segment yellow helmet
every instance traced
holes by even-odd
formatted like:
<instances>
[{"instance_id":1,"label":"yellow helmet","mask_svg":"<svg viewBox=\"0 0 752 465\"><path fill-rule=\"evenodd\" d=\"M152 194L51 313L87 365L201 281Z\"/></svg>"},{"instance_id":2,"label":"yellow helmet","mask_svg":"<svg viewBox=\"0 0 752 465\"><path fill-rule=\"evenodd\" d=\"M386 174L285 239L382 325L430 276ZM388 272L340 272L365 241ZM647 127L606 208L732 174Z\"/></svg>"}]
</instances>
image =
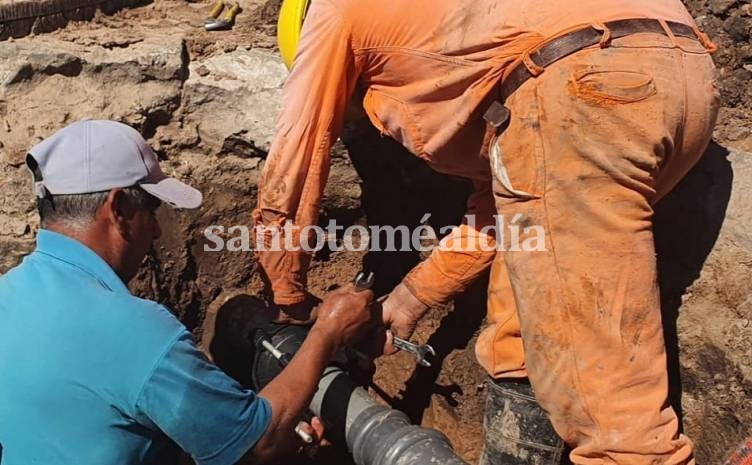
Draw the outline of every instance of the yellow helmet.
<instances>
[{"instance_id":1,"label":"yellow helmet","mask_svg":"<svg viewBox=\"0 0 752 465\"><path fill-rule=\"evenodd\" d=\"M310 0L284 0L281 7L277 28L277 37L281 56L288 69L291 69L295 57L303 23L309 4Z\"/></svg>"}]
</instances>

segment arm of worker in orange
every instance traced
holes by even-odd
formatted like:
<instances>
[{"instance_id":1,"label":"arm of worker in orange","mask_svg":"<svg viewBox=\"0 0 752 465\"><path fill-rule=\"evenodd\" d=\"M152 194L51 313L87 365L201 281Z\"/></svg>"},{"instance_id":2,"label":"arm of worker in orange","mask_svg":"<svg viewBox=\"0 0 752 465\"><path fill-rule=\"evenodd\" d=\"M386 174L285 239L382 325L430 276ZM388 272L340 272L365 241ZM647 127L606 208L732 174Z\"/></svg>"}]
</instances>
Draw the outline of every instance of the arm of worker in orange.
<instances>
[{"instance_id":1,"label":"arm of worker in orange","mask_svg":"<svg viewBox=\"0 0 752 465\"><path fill-rule=\"evenodd\" d=\"M352 50L350 26L336 8L327 0L312 1L301 32L301 40L291 73L284 87L281 113L278 120L277 133L261 176L258 207L253 213L256 227L275 227L280 232L274 244L274 233L267 228L264 243L266 250L258 250L258 262L272 290L275 303L281 306L282 314L280 320L307 320L314 301L306 291L306 274L311 254L301 248L301 230L317 221L321 197L328 177L331 147L340 134L347 102L355 86L358 74ZM286 221L291 221L296 229L290 228L290 234L280 229ZM286 243L300 250L287 250Z\"/></svg>"},{"instance_id":2,"label":"arm of worker in orange","mask_svg":"<svg viewBox=\"0 0 752 465\"><path fill-rule=\"evenodd\" d=\"M407 339L411 336L418 322L430 308L443 304L466 289L474 281L490 268L496 254L496 237L494 225L496 213L490 179L488 182L474 182L475 191L468 200L468 210L462 224L456 227L441 241L441 245L435 249L427 259L414 268L388 296L382 304L384 322L394 335ZM385 347L385 353L393 353L392 340L389 335Z\"/></svg>"}]
</instances>

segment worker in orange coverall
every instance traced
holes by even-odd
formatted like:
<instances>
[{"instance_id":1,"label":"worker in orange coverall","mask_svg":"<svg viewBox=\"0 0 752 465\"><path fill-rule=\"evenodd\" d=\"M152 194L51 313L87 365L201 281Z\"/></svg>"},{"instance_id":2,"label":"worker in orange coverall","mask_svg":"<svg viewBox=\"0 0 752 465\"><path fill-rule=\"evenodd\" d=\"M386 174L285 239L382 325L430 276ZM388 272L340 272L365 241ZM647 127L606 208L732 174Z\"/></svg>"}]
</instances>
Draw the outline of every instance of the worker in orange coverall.
<instances>
[{"instance_id":1,"label":"worker in orange coverall","mask_svg":"<svg viewBox=\"0 0 752 465\"><path fill-rule=\"evenodd\" d=\"M299 228L316 223L329 168L331 147L340 134L348 101L357 94L371 122L384 134L394 138L437 171L471 179L477 189L468 201L468 219L450 233L448 247L438 248L406 276L383 303L384 322L397 335L407 339L427 309L448 301L491 267L487 322L475 345L478 361L492 378L486 407L483 464L558 464L564 442L571 447L570 461L584 465L694 464L692 440L679 433L679 420L667 400L668 383L652 229L653 205L677 184L704 152L711 136L718 106L711 42L697 27L680 0L311 0L290 75L285 85L277 132L264 169L255 224L275 227L290 219ZM306 289L307 252L260 251L258 259L271 284L275 302L289 319L305 320L312 305ZM534 251L516 250L511 233L492 238L481 229L494 223L494 214L525 226L542 226L546 242ZM499 239L498 251L470 245ZM288 239L298 246L301 228Z\"/></svg>"}]
</instances>

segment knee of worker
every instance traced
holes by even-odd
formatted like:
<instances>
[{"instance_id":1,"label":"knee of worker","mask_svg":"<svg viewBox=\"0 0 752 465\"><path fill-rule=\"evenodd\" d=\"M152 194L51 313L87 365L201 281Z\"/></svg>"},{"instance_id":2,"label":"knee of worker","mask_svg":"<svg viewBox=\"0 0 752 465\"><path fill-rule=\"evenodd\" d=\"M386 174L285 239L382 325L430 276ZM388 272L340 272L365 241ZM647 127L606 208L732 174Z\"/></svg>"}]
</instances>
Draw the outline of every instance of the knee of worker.
<instances>
[{"instance_id":1,"label":"knee of worker","mask_svg":"<svg viewBox=\"0 0 752 465\"><path fill-rule=\"evenodd\" d=\"M525 362L525 355L521 336L519 332L519 321L513 320L510 325L502 325L496 324L485 327L478 337L475 347L475 354L478 362L488 375L494 378L526 378L527 374Z\"/></svg>"},{"instance_id":2,"label":"knee of worker","mask_svg":"<svg viewBox=\"0 0 752 465\"><path fill-rule=\"evenodd\" d=\"M479 363L492 378L516 378L527 377L525 365L525 356L521 334L519 317L514 296L504 263L496 261L492 270L488 294L488 311L486 325L478 337L475 347L476 357ZM500 269L497 264L505 268Z\"/></svg>"},{"instance_id":3,"label":"knee of worker","mask_svg":"<svg viewBox=\"0 0 752 465\"><path fill-rule=\"evenodd\" d=\"M487 322L489 326L498 325L504 325L507 329L504 331L511 334L520 332L519 328L520 326L516 300L509 273L503 254L497 253L492 266L489 281L487 303Z\"/></svg>"}]
</instances>

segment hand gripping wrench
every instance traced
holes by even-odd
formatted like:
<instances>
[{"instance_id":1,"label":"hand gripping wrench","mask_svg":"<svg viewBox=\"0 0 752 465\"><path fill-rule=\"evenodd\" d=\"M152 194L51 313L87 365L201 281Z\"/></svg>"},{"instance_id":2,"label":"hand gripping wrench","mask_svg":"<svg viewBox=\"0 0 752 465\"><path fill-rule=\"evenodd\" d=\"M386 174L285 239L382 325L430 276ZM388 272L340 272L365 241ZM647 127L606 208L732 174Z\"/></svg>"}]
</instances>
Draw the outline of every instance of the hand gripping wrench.
<instances>
[{"instance_id":1,"label":"hand gripping wrench","mask_svg":"<svg viewBox=\"0 0 752 465\"><path fill-rule=\"evenodd\" d=\"M416 344L393 335L393 344L397 349L414 354L419 364L430 368L431 364L426 358L427 354L435 357L436 353L432 346L427 344L423 345ZM354 278L354 284L357 290L364 290L369 289L372 287L374 280L374 275L371 271L367 274L361 272Z\"/></svg>"}]
</instances>

